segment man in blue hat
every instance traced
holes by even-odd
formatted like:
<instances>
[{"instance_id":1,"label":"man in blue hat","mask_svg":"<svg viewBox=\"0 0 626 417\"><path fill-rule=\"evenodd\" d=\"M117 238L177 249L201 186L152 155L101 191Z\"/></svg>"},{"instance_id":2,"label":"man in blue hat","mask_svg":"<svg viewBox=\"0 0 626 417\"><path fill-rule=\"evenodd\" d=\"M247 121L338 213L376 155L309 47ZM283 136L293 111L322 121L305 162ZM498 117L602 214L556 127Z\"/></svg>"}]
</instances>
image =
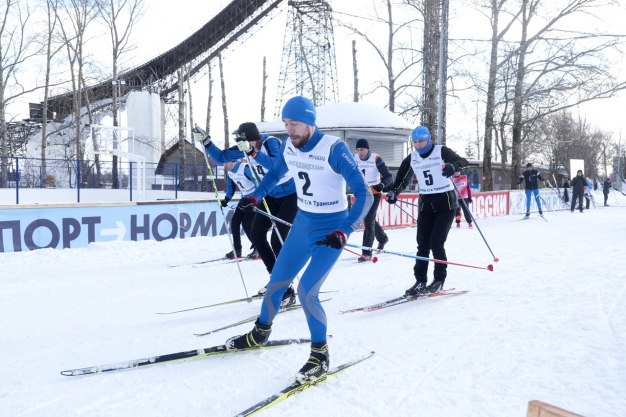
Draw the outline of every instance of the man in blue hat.
<instances>
[{"instance_id":1,"label":"man in blue hat","mask_svg":"<svg viewBox=\"0 0 626 417\"><path fill-rule=\"evenodd\" d=\"M284 141L277 159L272 168L265 176L255 192L243 200L251 207L256 205L281 177L289 173L295 181L298 200L298 213L272 272L259 316L252 331L244 335L231 338L226 342L226 347L231 350L243 349L265 344L270 336L272 323L279 309L282 295L308 261L308 267L303 271L297 291L311 334L311 353L309 359L296 375L298 382L315 381L327 372L329 365L326 316L318 297L321 286L338 258L351 232L358 228L372 204L373 196L346 145L340 138L323 134L316 126L316 109L311 101L301 96L290 98L282 109L282 117L289 139ZM348 213L346 193L346 181L357 199Z\"/></svg>"},{"instance_id":2,"label":"man in blue hat","mask_svg":"<svg viewBox=\"0 0 626 417\"><path fill-rule=\"evenodd\" d=\"M417 222L417 241L418 247L417 256L428 258L431 251L435 259L447 261L444 245L458 206L457 197L451 179L455 172L469 167L468 161L462 158L449 148L445 146L433 144L429 130L423 126L418 126L413 131L411 137L414 150L402 162L395 181L387 195L387 199L390 204L395 204L400 193L409 184L414 173L419 183L419 199L418 204L419 214ZM436 263L434 267L434 281L427 286L428 261L415 260L414 272L416 283L405 292L405 296L412 297L430 293L435 293L442 289L445 280L447 276L447 264Z\"/></svg>"},{"instance_id":3,"label":"man in blue hat","mask_svg":"<svg viewBox=\"0 0 626 417\"><path fill-rule=\"evenodd\" d=\"M378 249L383 249L389 239L376 219L376 215L378 209L382 190L393 182L393 176L389 171L383 159L377 154L370 151L369 142L362 138L357 140L356 145L356 154L353 156L357 163L359 169L363 175L367 184L369 185L374 197L374 201L369 211L364 220L364 230L362 246L368 247L372 247L375 237L378 242ZM358 262L367 262L371 260L372 256L371 251L364 249Z\"/></svg>"}]
</instances>

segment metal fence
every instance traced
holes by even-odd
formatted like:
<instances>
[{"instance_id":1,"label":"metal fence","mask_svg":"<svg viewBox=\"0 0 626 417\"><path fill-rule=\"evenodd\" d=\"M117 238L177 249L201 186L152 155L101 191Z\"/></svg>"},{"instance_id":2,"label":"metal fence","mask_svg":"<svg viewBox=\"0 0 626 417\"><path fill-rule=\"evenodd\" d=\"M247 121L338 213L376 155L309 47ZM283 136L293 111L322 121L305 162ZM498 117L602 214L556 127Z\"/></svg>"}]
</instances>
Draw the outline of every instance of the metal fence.
<instances>
[{"instance_id":1,"label":"metal fence","mask_svg":"<svg viewBox=\"0 0 626 417\"><path fill-rule=\"evenodd\" d=\"M80 189L109 189L128 190L128 201L137 200L138 183L137 163L119 159L115 164L110 160L103 161L67 159L48 159L0 156L0 189L15 189L15 204L19 204L19 189L75 189L77 193L77 202L80 202ZM179 191L215 193L207 165L202 164L156 163L146 163L145 182L145 190L153 190L168 191L172 193L171 198L178 198ZM225 191L225 186L223 166L211 166L215 178L218 191Z\"/></svg>"}]
</instances>

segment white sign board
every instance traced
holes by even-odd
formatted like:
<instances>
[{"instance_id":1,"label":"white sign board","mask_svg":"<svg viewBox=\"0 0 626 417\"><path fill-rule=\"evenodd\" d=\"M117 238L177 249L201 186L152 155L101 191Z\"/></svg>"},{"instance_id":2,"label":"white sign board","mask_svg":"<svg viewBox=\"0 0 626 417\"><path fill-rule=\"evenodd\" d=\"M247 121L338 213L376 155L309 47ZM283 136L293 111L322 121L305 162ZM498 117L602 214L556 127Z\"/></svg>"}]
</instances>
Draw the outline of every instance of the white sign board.
<instances>
[{"instance_id":1,"label":"white sign board","mask_svg":"<svg viewBox=\"0 0 626 417\"><path fill-rule=\"evenodd\" d=\"M584 160L580 159L570 159L570 174L571 178L570 179L574 178L577 174L577 171L580 170L584 173L582 174L585 175L584 164Z\"/></svg>"}]
</instances>

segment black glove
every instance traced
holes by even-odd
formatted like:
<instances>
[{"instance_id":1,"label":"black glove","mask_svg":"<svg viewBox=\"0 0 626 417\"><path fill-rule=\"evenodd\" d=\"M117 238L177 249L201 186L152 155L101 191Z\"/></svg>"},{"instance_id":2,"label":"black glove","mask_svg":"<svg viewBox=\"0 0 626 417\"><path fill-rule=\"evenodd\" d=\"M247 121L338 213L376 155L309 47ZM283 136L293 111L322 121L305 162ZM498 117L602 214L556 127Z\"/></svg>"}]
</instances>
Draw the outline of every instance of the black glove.
<instances>
[{"instance_id":1,"label":"black glove","mask_svg":"<svg viewBox=\"0 0 626 417\"><path fill-rule=\"evenodd\" d=\"M226 198L220 201L220 205L225 208L230 200L230 198Z\"/></svg>"},{"instance_id":2,"label":"black glove","mask_svg":"<svg viewBox=\"0 0 626 417\"><path fill-rule=\"evenodd\" d=\"M396 204L397 200L397 196L395 191L393 190L387 194L387 200L389 204Z\"/></svg>"},{"instance_id":3,"label":"black glove","mask_svg":"<svg viewBox=\"0 0 626 417\"><path fill-rule=\"evenodd\" d=\"M382 183L380 183L373 186L372 185L372 189L378 192L382 192L384 187Z\"/></svg>"},{"instance_id":4,"label":"black glove","mask_svg":"<svg viewBox=\"0 0 626 417\"><path fill-rule=\"evenodd\" d=\"M336 249L342 249L347 242L347 237L345 233L339 230L337 230L327 235L323 241L316 242L316 244L322 246L327 246Z\"/></svg>"},{"instance_id":5,"label":"black glove","mask_svg":"<svg viewBox=\"0 0 626 417\"><path fill-rule=\"evenodd\" d=\"M446 163L442 170L442 175L447 178L449 178L455 174L456 169L454 165L449 163Z\"/></svg>"},{"instance_id":6,"label":"black glove","mask_svg":"<svg viewBox=\"0 0 626 417\"><path fill-rule=\"evenodd\" d=\"M252 196L248 196L241 199L239 204L242 209L247 212L248 211L254 210L259 203L259 201L256 197Z\"/></svg>"}]
</instances>

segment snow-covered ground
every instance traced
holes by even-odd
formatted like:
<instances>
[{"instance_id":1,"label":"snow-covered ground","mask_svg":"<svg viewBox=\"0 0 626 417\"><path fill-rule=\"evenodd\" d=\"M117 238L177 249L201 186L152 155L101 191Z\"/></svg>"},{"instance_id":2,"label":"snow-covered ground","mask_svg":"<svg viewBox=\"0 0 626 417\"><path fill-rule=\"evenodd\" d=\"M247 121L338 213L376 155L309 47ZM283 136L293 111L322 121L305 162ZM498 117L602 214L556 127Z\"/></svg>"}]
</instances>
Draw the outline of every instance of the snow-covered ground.
<instances>
[{"instance_id":1,"label":"snow-covered ground","mask_svg":"<svg viewBox=\"0 0 626 417\"><path fill-rule=\"evenodd\" d=\"M377 264L356 264L356 257L345 252L322 289L340 291L325 296L330 338L331 367L376 350L373 358L262 413L267 416L525 416L528 401L538 399L586 416L626 416L626 265L625 234L626 198L616 207L547 214L548 223L536 217L521 222L510 216L478 221L499 261L493 272L449 266L447 287L472 290L466 295L418 301L372 313L343 314L339 311L399 296L413 283L412 260L383 254ZM0 254L0 416L231 416L287 386L309 355L307 344L192 360L113 373L81 377L61 377L60 371L212 346L251 329L250 323L201 338L193 336L259 313L260 300L166 316L154 314L244 297L243 287L235 264L171 268L167 265L215 258L230 250L225 237L93 244L86 248ZM493 261L477 230L469 230L464 222L462 229L451 229L447 244L448 260L485 266ZM278 315L271 338L309 337L303 313L299 310ZM248 291L255 292L269 279L261 261L241 263ZM415 249L415 228L391 230L387 249L410 253ZM362 233L353 233L349 242L360 244Z\"/></svg>"}]
</instances>

